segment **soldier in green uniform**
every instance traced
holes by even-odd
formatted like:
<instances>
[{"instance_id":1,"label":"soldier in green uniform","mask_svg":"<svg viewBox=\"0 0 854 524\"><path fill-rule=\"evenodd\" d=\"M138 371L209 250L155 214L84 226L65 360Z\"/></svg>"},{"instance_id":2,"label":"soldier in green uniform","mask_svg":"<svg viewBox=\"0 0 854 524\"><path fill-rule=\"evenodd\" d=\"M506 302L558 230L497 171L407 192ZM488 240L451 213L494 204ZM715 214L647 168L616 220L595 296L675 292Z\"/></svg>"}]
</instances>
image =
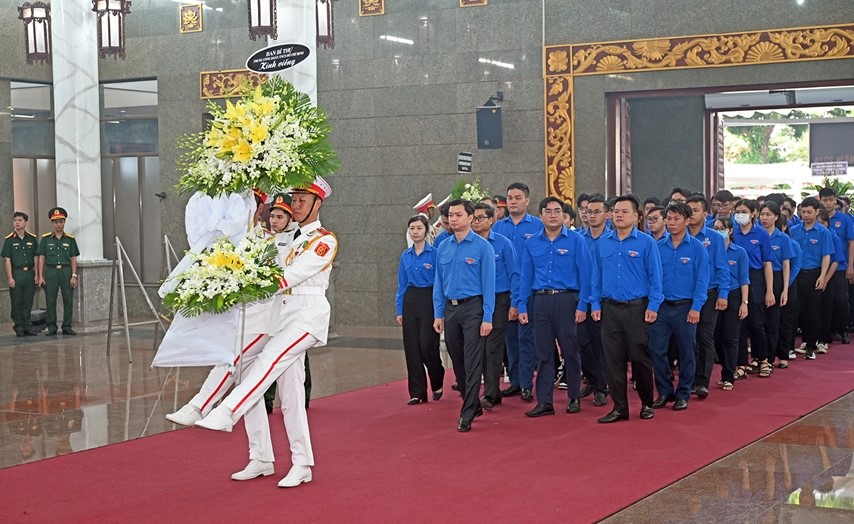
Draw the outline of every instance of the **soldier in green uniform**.
<instances>
[{"instance_id":1,"label":"soldier in green uniform","mask_svg":"<svg viewBox=\"0 0 854 524\"><path fill-rule=\"evenodd\" d=\"M36 257L38 242L37 236L25 230L29 219L25 212L16 211L13 215L13 225L14 231L6 237L0 254L5 260L5 266L11 300L11 315L14 325L14 331L18 337L35 336L32 331L31 314L38 276Z\"/></svg>"},{"instance_id":2,"label":"soldier in green uniform","mask_svg":"<svg viewBox=\"0 0 854 524\"><path fill-rule=\"evenodd\" d=\"M62 329L63 335L77 335L72 328L73 302L73 291L77 286L78 282L77 267L77 258L79 251L74 237L64 232L67 215L67 211L60 207L54 207L49 212L49 217L52 223L54 231L43 235L37 252L39 256L39 278L38 283L45 288L47 336L55 336L57 332L56 306L57 292L61 290L64 310Z\"/></svg>"}]
</instances>

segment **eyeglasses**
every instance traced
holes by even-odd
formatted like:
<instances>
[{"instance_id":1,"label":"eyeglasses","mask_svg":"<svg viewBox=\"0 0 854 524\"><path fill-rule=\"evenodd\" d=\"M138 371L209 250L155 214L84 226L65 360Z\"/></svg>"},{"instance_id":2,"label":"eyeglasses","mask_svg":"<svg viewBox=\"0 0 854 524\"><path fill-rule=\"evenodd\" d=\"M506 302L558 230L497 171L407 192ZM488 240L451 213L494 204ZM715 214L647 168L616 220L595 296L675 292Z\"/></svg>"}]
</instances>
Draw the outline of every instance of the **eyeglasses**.
<instances>
[{"instance_id":1,"label":"eyeglasses","mask_svg":"<svg viewBox=\"0 0 854 524\"><path fill-rule=\"evenodd\" d=\"M559 215L563 213L562 209L544 209L540 212L544 215L549 216L554 216Z\"/></svg>"},{"instance_id":2,"label":"eyeglasses","mask_svg":"<svg viewBox=\"0 0 854 524\"><path fill-rule=\"evenodd\" d=\"M595 210L587 210L587 214L596 215L600 215L604 213L606 213L606 211L605 211L597 209Z\"/></svg>"},{"instance_id":3,"label":"eyeglasses","mask_svg":"<svg viewBox=\"0 0 854 524\"><path fill-rule=\"evenodd\" d=\"M476 222L480 222L486 220L490 219L489 218L488 216L479 216L475 215L473 218L473 221Z\"/></svg>"}]
</instances>

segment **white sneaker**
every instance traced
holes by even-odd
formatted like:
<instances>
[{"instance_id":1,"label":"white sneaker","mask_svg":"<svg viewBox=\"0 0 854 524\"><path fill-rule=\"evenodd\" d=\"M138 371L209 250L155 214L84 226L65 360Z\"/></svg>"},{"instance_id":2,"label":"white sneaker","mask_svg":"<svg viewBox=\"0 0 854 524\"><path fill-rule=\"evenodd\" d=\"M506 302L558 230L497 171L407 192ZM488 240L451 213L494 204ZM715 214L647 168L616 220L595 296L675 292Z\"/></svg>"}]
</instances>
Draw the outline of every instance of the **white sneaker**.
<instances>
[{"instance_id":1,"label":"white sneaker","mask_svg":"<svg viewBox=\"0 0 854 524\"><path fill-rule=\"evenodd\" d=\"M826 354L828 351L828 344L826 343L817 343L817 348L815 352L819 354Z\"/></svg>"},{"instance_id":2,"label":"white sneaker","mask_svg":"<svg viewBox=\"0 0 854 524\"><path fill-rule=\"evenodd\" d=\"M195 423L194 426L206 429L220 431L231 432L234 424L232 411L223 405L221 405L214 409L205 417Z\"/></svg>"},{"instance_id":3,"label":"white sneaker","mask_svg":"<svg viewBox=\"0 0 854 524\"><path fill-rule=\"evenodd\" d=\"M252 459L246 467L241 471L235 473L231 476L232 480L241 481L250 480L260 476L269 476L274 474L274 465L272 462L268 462Z\"/></svg>"},{"instance_id":4,"label":"white sneaker","mask_svg":"<svg viewBox=\"0 0 854 524\"><path fill-rule=\"evenodd\" d=\"M788 355L788 360L795 360L797 357L797 353L793 350L791 350Z\"/></svg>"},{"instance_id":5,"label":"white sneaker","mask_svg":"<svg viewBox=\"0 0 854 524\"><path fill-rule=\"evenodd\" d=\"M202 419L203 416L200 410L190 404L187 404L174 413L168 414L164 417L169 421L184 426L192 426L196 422Z\"/></svg>"},{"instance_id":6,"label":"white sneaker","mask_svg":"<svg viewBox=\"0 0 854 524\"><path fill-rule=\"evenodd\" d=\"M806 343L802 343L799 347L794 350L797 353L801 354L805 354L806 352L807 345Z\"/></svg>"},{"instance_id":7,"label":"white sneaker","mask_svg":"<svg viewBox=\"0 0 854 524\"><path fill-rule=\"evenodd\" d=\"M293 465L287 476L282 479L278 484L279 487L287 488L290 487L295 487L303 483L311 482L312 476L311 468L308 466Z\"/></svg>"}]
</instances>

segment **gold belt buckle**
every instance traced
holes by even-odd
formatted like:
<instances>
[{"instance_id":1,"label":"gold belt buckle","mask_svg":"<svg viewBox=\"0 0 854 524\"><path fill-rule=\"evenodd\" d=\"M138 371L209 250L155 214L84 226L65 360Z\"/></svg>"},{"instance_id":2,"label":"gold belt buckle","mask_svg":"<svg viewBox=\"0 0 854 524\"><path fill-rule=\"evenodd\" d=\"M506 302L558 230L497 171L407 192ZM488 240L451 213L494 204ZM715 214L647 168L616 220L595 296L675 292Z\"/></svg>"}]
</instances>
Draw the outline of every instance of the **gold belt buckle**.
<instances>
[{"instance_id":1,"label":"gold belt buckle","mask_svg":"<svg viewBox=\"0 0 854 524\"><path fill-rule=\"evenodd\" d=\"M29 271L29 267L27 266L25 266L21 269L24 271Z\"/></svg>"},{"instance_id":2,"label":"gold belt buckle","mask_svg":"<svg viewBox=\"0 0 854 524\"><path fill-rule=\"evenodd\" d=\"M56 269L62 269L62 265L61 264L57 264L56 267Z\"/></svg>"}]
</instances>

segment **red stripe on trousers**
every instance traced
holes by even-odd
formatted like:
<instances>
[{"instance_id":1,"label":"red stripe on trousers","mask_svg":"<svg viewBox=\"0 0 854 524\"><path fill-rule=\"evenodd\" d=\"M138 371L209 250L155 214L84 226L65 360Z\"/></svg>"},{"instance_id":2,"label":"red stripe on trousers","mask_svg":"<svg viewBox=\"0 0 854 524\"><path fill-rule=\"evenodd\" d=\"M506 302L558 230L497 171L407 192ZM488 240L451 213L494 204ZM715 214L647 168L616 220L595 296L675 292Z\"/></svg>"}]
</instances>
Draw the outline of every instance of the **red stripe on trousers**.
<instances>
[{"instance_id":1,"label":"red stripe on trousers","mask_svg":"<svg viewBox=\"0 0 854 524\"><path fill-rule=\"evenodd\" d=\"M243 397L233 409L232 412L237 411L240 407L260 386L268 377L276 365L285 355L305 338L310 334L305 332L303 335L281 353L271 365L267 372L263 375L256 385Z\"/></svg>"},{"instance_id":2,"label":"red stripe on trousers","mask_svg":"<svg viewBox=\"0 0 854 524\"><path fill-rule=\"evenodd\" d=\"M213 400L224 385L228 379L233 373L228 372L223 378L219 385L217 386L213 392L205 402L201 408L201 411L204 411L205 407ZM244 348L240 355L235 358L234 365L236 366L241 356L256 344L264 335L259 335L251 342Z\"/></svg>"}]
</instances>

